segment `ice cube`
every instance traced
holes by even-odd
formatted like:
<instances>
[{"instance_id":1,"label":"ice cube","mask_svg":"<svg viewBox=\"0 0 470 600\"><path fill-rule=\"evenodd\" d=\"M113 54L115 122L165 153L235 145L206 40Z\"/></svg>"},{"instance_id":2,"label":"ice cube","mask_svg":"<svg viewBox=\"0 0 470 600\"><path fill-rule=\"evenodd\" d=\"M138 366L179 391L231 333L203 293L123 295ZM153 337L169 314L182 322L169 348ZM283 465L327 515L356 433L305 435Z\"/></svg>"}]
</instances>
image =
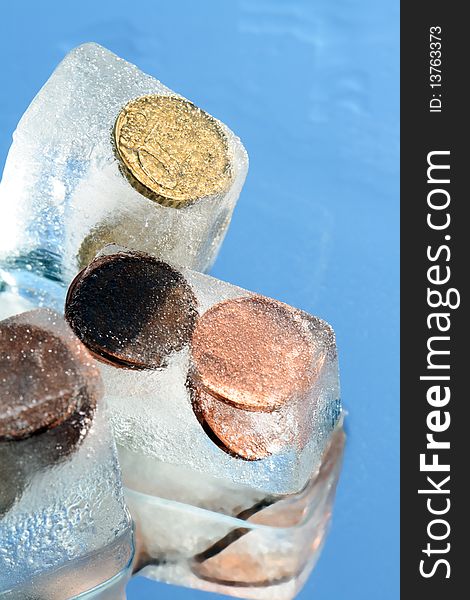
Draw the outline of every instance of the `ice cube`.
<instances>
[{"instance_id":1,"label":"ice cube","mask_svg":"<svg viewBox=\"0 0 470 600\"><path fill-rule=\"evenodd\" d=\"M158 578L195 586L194 577L207 582L211 570L223 571L218 561L208 560L238 540L236 532L252 526L241 524L274 505L279 507L304 500L296 527L304 518L309 521L292 576L297 582L306 564L300 565L300 556L313 558L305 549L318 537L316 549L320 546L332 499L328 494L335 487L343 445L335 337L329 324L304 312L188 269L172 266L148 255L109 245L74 281L67 295L66 316L74 331L100 362L131 509L139 526L145 564L153 564L151 571ZM262 530L246 539L261 538L254 545L269 547L271 535L277 549L285 542L273 532L265 537ZM274 572L278 554L276 548L260 562ZM296 536L293 528L286 535L289 548ZM259 587L269 588L277 577L269 575L266 585L260 582ZM333 460L327 450L336 438ZM256 587L247 573L246 585ZM276 527L275 517L269 526Z\"/></svg>"},{"instance_id":2,"label":"ice cube","mask_svg":"<svg viewBox=\"0 0 470 600\"><path fill-rule=\"evenodd\" d=\"M304 312L188 269L173 267L151 256L109 246L75 280L68 291L66 317L77 335L94 354L103 360L102 370L118 443L130 451L165 462L188 467L201 473L268 493L281 494L297 492L305 485L314 467L318 464L340 415L336 346L333 330L325 322Z\"/></svg>"},{"instance_id":3,"label":"ice cube","mask_svg":"<svg viewBox=\"0 0 470 600\"><path fill-rule=\"evenodd\" d=\"M128 578L133 551L132 528L124 503L114 442L104 414L101 378L92 358L61 317L51 310L41 309L0 321L0 598L47 598L51 600L64 600L96 587L115 577Z\"/></svg>"},{"instance_id":4,"label":"ice cube","mask_svg":"<svg viewBox=\"0 0 470 600\"><path fill-rule=\"evenodd\" d=\"M223 239L246 175L247 155L242 143L226 126L132 65L96 44L85 44L70 52L59 65L33 101L18 125L8 157L0 190L0 299L2 287L39 305L62 309L64 290L80 268L86 265L100 248L111 241L151 253L170 261L204 271L212 264Z\"/></svg>"}]
</instances>

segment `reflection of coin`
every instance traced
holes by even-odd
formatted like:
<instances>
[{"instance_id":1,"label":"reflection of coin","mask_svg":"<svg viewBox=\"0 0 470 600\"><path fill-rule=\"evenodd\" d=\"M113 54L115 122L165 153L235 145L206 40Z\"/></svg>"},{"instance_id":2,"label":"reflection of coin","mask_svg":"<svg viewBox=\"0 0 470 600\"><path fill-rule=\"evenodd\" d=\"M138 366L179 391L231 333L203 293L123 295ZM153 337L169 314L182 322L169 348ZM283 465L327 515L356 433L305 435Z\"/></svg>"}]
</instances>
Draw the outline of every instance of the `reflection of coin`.
<instances>
[{"instance_id":1,"label":"reflection of coin","mask_svg":"<svg viewBox=\"0 0 470 600\"><path fill-rule=\"evenodd\" d=\"M230 587L255 588L263 588L281 584L289 581L300 574L305 565L306 561L303 554L299 554L295 552L285 553L276 550L257 553L250 548L251 537L245 536L233 543L224 551L200 563L194 562L191 567L192 572L203 580ZM259 539L254 540L254 549ZM247 528L243 533L250 532Z\"/></svg>"},{"instance_id":2,"label":"reflection of coin","mask_svg":"<svg viewBox=\"0 0 470 600\"><path fill-rule=\"evenodd\" d=\"M269 444L273 440L268 438L273 434L267 426L263 432L253 428L253 419L259 418L259 413L253 413L237 409L213 397L189 378L187 385L190 391L193 409L204 430L211 440L224 451L238 458L242 458L249 461L262 459L270 455Z\"/></svg>"},{"instance_id":3,"label":"reflection of coin","mask_svg":"<svg viewBox=\"0 0 470 600\"><path fill-rule=\"evenodd\" d=\"M164 366L170 354L179 351L189 342L197 316L197 301L190 287L182 275L170 266L147 254L129 251L99 257L77 276L70 286L66 301L65 316L78 338L100 359L118 366L137 369L154 369Z\"/></svg>"},{"instance_id":4,"label":"reflection of coin","mask_svg":"<svg viewBox=\"0 0 470 600\"><path fill-rule=\"evenodd\" d=\"M285 582L300 576L321 546L330 517L344 449L345 437L343 429L339 427L334 433L323 456L319 471L314 471L306 487L300 492L276 498L268 498L237 515L237 519L248 521L246 527L241 526L232 530L225 536L194 557L191 566L192 572L201 579L222 585L240 587L265 587ZM271 529L271 535L265 533Z\"/></svg>"},{"instance_id":5,"label":"reflection of coin","mask_svg":"<svg viewBox=\"0 0 470 600\"><path fill-rule=\"evenodd\" d=\"M124 173L132 185L145 196L165 206L180 208L188 205L201 198L224 192L230 184L231 176L227 139L219 122L187 100L171 96L149 95L132 100L122 109L115 123L114 138L117 153Z\"/></svg>"}]
</instances>

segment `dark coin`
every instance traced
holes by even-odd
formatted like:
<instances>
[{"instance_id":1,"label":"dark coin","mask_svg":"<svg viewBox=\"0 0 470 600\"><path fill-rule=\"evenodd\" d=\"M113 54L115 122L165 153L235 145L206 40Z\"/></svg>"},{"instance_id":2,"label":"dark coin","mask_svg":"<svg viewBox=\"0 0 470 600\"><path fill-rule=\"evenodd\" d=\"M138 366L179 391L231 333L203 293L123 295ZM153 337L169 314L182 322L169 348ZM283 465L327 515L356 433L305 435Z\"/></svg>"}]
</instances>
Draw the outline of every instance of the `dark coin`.
<instances>
[{"instance_id":1,"label":"dark coin","mask_svg":"<svg viewBox=\"0 0 470 600\"><path fill-rule=\"evenodd\" d=\"M120 252L97 258L79 274L70 287L66 302L65 316L77 336L98 358L117 366L139 369L154 369L164 366L169 356L189 343L197 318L197 299L181 273L165 263L147 254L136 252Z\"/></svg>"},{"instance_id":2,"label":"dark coin","mask_svg":"<svg viewBox=\"0 0 470 600\"><path fill-rule=\"evenodd\" d=\"M100 379L96 368L90 364L90 357L86 350L74 336L61 317L51 311L37 310L0 322L0 515L4 514L20 499L24 489L38 472L55 464L70 455L84 439L92 423L97 401L101 393Z\"/></svg>"}]
</instances>

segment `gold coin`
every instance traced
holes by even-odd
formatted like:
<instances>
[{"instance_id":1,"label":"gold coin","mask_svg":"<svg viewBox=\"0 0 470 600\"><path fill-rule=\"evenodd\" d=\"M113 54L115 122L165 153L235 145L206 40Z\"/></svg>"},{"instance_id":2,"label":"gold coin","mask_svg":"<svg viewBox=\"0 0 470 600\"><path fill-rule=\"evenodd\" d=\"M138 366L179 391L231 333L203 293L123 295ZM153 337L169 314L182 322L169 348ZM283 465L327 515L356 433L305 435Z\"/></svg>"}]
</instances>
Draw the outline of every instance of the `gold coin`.
<instances>
[{"instance_id":1,"label":"gold coin","mask_svg":"<svg viewBox=\"0 0 470 600\"><path fill-rule=\"evenodd\" d=\"M124 230L125 235L125 223L119 223L113 224L103 223L94 228L84 239L77 253L77 265L80 270L88 266L96 256L106 245L115 244L125 245L127 239L121 244L121 238Z\"/></svg>"},{"instance_id":2,"label":"gold coin","mask_svg":"<svg viewBox=\"0 0 470 600\"><path fill-rule=\"evenodd\" d=\"M171 96L150 95L131 100L121 111L114 126L114 142L123 172L135 189L147 197L165 206L180 208L195 202L199 199L223 192L228 188L232 176L226 136L218 121L185 99Z\"/></svg>"}]
</instances>

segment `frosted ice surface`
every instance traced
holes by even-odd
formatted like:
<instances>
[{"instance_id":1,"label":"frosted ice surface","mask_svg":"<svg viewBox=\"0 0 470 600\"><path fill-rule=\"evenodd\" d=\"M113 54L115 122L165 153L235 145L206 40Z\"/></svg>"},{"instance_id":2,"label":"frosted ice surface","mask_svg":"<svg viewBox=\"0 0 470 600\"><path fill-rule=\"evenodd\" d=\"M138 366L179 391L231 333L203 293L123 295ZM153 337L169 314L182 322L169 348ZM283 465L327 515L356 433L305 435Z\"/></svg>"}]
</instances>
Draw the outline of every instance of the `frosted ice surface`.
<instances>
[{"instance_id":1,"label":"frosted ice surface","mask_svg":"<svg viewBox=\"0 0 470 600\"><path fill-rule=\"evenodd\" d=\"M2 271L15 281L6 282L14 290L16 285L23 296L45 289L44 278L49 279L54 289L45 296L38 295L34 303L59 308L63 298L63 287L106 243L114 242L161 256L165 259L199 270L207 270L217 254L246 175L247 155L239 139L225 125L220 124L227 136L234 177L227 193L204 198L190 206L179 209L165 207L144 197L121 175L112 142L112 130L117 116L124 105L133 98L148 94L177 95L157 80L97 44L85 44L69 52L37 95L18 124L5 168L0 190L0 294L2 286Z\"/></svg>"},{"instance_id":2,"label":"frosted ice surface","mask_svg":"<svg viewBox=\"0 0 470 600\"><path fill-rule=\"evenodd\" d=\"M105 364L101 366L109 403L112 411L112 423L118 445L130 450L135 455L135 463L128 458L128 471L137 473L142 466L138 455L151 456L165 462L188 466L202 474L223 479L271 494L286 494L298 491L305 485L313 470L317 467L332 430L339 397L338 384L334 365L325 367L312 394L320 399L319 406L314 417L317 423L314 436L300 452L291 447L263 459L249 462L231 456L216 446L204 432L192 409L185 382L188 365L188 353L183 351L175 356L165 371L134 372L121 370ZM126 470L123 475L127 480Z\"/></svg>"},{"instance_id":3,"label":"frosted ice surface","mask_svg":"<svg viewBox=\"0 0 470 600\"><path fill-rule=\"evenodd\" d=\"M31 584L43 575L82 561L97 552L103 553L122 536L128 536L126 562L129 558L131 538L129 517L124 504L115 447L102 402L98 400L91 424L81 429L79 442L68 428L65 436L53 437L57 427L25 439L0 440L0 558L0 594L23 584ZM73 336L61 317L51 311L31 311L4 323L22 323L30 328L39 327L49 335L59 338L70 351L74 371L71 375L78 389L84 390L86 385L93 385L91 378L96 371L88 354ZM13 391L0 382L0 404ZM9 418L8 407L2 407L1 419ZM4 345L1 360L8 361L8 348ZM49 390L56 375L51 373L48 380ZM39 347L29 345L29 351L36 353ZM35 399L24 398L33 408ZM65 366L57 364L58 375ZM25 387L18 380L19 392ZM71 447L61 445L71 440ZM110 577L117 573L111 569Z\"/></svg>"}]
</instances>

